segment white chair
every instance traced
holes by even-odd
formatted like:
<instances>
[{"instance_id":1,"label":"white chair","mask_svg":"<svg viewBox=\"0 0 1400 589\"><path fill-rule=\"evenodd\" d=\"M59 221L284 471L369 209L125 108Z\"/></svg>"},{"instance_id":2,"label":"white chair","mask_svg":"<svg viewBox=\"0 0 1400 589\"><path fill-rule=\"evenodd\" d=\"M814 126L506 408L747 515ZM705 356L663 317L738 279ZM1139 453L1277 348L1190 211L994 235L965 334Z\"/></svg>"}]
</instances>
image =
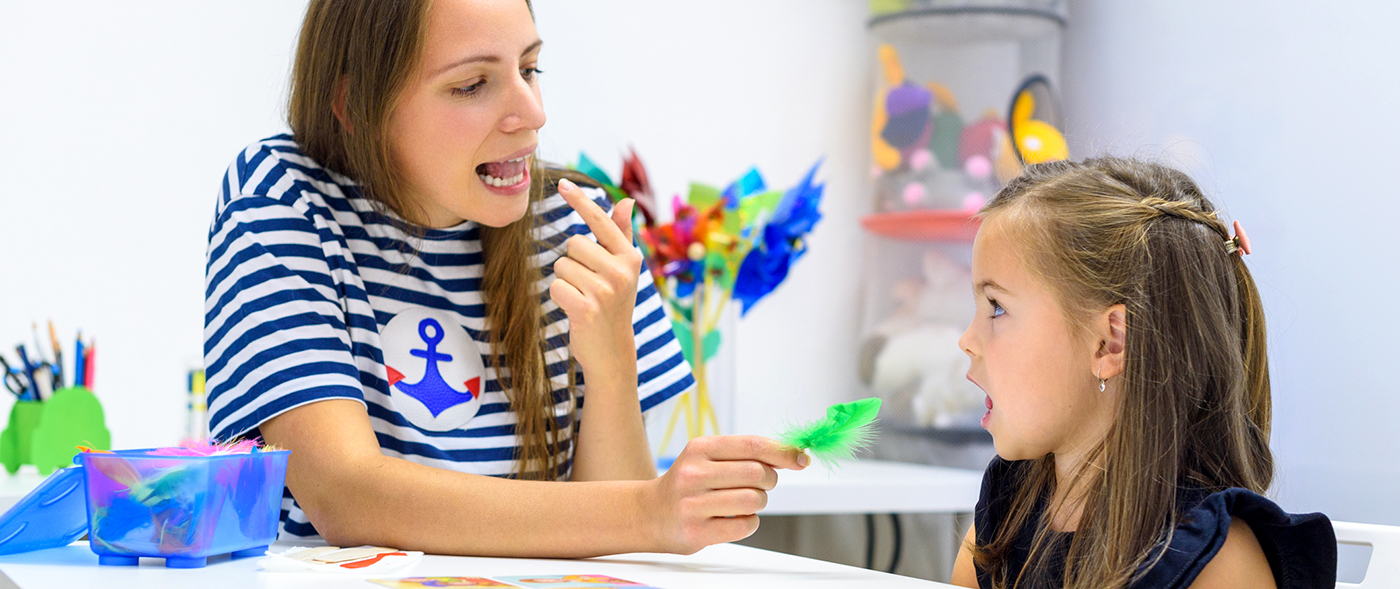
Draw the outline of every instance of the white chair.
<instances>
[{"instance_id":1,"label":"white chair","mask_svg":"<svg viewBox=\"0 0 1400 589\"><path fill-rule=\"evenodd\" d=\"M1359 588L1363 589L1400 587L1400 527L1394 526L1332 521L1338 544L1368 546L1372 547L1369 563L1363 580L1359 583L1337 582L1337 588Z\"/></svg>"}]
</instances>

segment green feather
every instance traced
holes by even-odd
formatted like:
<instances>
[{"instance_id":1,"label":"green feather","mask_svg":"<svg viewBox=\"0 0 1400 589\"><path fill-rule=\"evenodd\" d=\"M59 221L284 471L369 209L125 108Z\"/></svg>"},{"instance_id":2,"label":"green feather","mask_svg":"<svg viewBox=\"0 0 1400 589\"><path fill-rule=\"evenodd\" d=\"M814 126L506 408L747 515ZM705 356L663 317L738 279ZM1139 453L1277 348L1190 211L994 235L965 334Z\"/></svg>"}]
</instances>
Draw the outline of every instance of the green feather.
<instances>
[{"instance_id":1,"label":"green feather","mask_svg":"<svg viewBox=\"0 0 1400 589\"><path fill-rule=\"evenodd\" d=\"M781 442L806 451L829 465L833 465L853 459L855 452L868 446L876 438L875 425L881 402L879 398L868 398L852 402L834 405L828 408L826 418L809 424L790 427L777 437Z\"/></svg>"}]
</instances>

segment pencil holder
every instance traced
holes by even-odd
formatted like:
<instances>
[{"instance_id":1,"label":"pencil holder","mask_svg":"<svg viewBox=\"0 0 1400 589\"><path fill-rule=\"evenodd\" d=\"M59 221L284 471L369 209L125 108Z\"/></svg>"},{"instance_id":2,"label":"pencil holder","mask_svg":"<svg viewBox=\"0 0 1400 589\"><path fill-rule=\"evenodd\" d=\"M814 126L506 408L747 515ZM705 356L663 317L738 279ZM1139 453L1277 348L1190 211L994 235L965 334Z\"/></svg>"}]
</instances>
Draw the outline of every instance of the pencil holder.
<instances>
[{"instance_id":1,"label":"pencil holder","mask_svg":"<svg viewBox=\"0 0 1400 589\"><path fill-rule=\"evenodd\" d=\"M11 411L7 425L0 437L0 462L10 474L16 473L22 464L32 464L32 435L39 423L44 407L43 403L36 401L16 401Z\"/></svg>"},{"instance_id":2,"label":"pencil holder","mask_svg":"<svg viewBox=\"0 0 1400 589\"><path fill-rule=\"evenodd\" d=\"M44 476L71 463L79 451L76 447L83 445L98 449L110 449L110 434L105 426L103 409L96 396L84 387L76 386L56 391L53 396L43 402L29 401L17 401L11 412L9 424L0 437L0 461L11 474L15 473L22 464L34 464Z\"/></svg>"}]
</instances>

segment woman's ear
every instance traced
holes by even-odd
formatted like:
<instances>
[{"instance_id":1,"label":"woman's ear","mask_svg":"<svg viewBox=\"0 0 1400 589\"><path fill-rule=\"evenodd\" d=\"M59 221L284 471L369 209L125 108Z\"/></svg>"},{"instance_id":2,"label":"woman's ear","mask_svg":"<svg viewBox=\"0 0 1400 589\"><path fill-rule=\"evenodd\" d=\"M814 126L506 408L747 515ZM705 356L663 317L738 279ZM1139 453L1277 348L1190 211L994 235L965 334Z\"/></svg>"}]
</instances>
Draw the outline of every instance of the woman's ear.
<instances>
[{"instance_id":1,"label":"woman's ear","mask_svg":"<svg viewBox=\"0 0 1400 589\"><path fill-rule=\"evenodd\" d=\"M1098 343L1094 361L1094 365L1098 378L1106 380L1122 373L1126 362L1126 307L1122 304L1115 304L1103 311L1096 324L1094 333Z\"/></svg>"},{"instance_id":2,"label":"woman's ear","mask_svg":"<svg viewBox=\"0 0 1400 589\"><path fill-rule=\"evenodd\" d=\"M345 104L348 85L348 77L342 77L336 85L336 94L332 103L332 108L334 115L339 123L345 128L347 132L353 134L353 127L347 118L345 108Z\"/></svg>"}]
</instances>

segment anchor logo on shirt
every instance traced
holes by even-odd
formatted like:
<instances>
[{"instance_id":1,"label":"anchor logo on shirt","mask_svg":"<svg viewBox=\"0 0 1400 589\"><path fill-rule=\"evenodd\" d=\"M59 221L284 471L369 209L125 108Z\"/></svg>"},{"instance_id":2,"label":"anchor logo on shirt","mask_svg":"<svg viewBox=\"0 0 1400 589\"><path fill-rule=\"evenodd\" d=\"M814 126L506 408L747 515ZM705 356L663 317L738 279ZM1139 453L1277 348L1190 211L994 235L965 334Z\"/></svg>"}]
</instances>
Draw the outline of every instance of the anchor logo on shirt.
<instances>
[{"instance_id":1,"label":"anchor logo on shirt","mask_svg":"<svg viewBox=\"0 0 1400 589\"><path fill-rule=\"evenodd\" d=\"M443 341L445 334L443 327L435 318L427 317L418 322L418 334L425 345L425 349L409 349L412 356L424 359L425 367L422 379L415 383L402 382L405 376L394 368L386 366L390 386L419 401L436 418L449 408L472 401L480 396L480 376L474 377L464 383L469 392L463 393L453 389L443 378L439 369L439 362L453 362L453 355L438 351L438 345Z\"/></svg>"}]
</instances>

